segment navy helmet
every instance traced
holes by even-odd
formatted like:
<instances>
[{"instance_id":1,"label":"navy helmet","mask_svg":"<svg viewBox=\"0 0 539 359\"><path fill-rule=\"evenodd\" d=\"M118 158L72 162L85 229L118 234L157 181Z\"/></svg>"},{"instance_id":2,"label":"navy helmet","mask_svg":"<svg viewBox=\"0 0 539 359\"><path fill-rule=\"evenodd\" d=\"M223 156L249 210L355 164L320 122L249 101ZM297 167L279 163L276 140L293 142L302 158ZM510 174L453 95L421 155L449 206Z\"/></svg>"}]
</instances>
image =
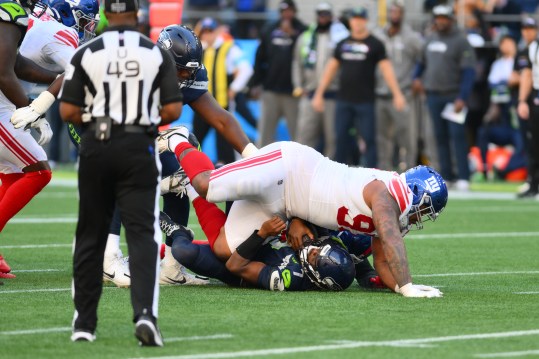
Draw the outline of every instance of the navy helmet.
<instances>
[{"instance_id":1,"label":"navy helmet","mask_svg":"<svg viewBox=\"0 0 539 359\"><path fill-rule=\"evenodd\" d=\"M403 173L405 180L413 195L412 202L412 206L407 216L408 220L414 215L416 219L415 225L417 229L423 228L423 221L433 220L434 222L447 204L448 196L447 186L444 180L440 174L430 167L421 165L412 168Z\"/></svg>"},{"instance_id":2,"label":"navy helmet","mask_svg":"<svg viewBox=\"0 0 539 359\"><path fill-rule=\"evenodd\" d=\"M88 41L95 37L95 31L97 26L99 11L99 5L97 0L43 0L43 3L48 6L53 17L66 26L74 28L78 32L79 38L79 42L83 43Z\"/></svg>"},{"instance_id":3,"label":"navy helmet","mask_svg":"<svg viewBox=\"0 0 539 359\"><path fill-rule=\"evenodd\" d=\"M190 87L195 81L197 72L202 68L202 46L200 40L191 29L183 25L169 25L163 29L160 33L157 43L161 48L169 52L172 56L178 70L185 70L189 71L189 78L185 79L180 79L180 83L181 87Z\"/></svg>"},{"instance_id":4,"label":"navy helmet","mask_svg":"<svg viewBox=\"0 0 539 359\"><path fill-rule=\"evenodd\" d=\"M300 252L300 262L304 272L311 281L319 288L333 290L337 291L344 290L350 286L355 277L355 266L352 258L346 249L340 244L336 240L326 237L326 239L307 243L305 247ZM313 266L308 260L309 253L314 247L318 247L319 253Z\"/></svg>"}]
</instances>

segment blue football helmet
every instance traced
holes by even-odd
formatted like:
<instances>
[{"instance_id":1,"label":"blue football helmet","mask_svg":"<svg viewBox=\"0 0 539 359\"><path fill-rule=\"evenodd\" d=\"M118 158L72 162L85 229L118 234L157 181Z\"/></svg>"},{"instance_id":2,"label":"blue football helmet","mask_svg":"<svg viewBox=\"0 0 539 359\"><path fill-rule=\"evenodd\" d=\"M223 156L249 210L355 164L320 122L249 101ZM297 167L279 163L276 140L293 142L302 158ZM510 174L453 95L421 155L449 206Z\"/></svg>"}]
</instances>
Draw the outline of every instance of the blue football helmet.
<instances>
[{"instance_id":1,"label":"blue football helmet","mask_svg":"<svg viewBox=\"0 0 539 359\"><path fill-rule=\"evenodd\" d=\"M311 281L318 287L322 289L338 291L344 290L350 286L355 277L355 266L352 258L345 248L342 247L336 240L326 237L326 239L315 241L305 243L305 247L299 252L300 262L304 272ZM319 253L313 266L308 260L309 253L314 247L318 247Z\"/></svg>"},{"instance_id":2,"label":"blue football helmet","mask_svg":"<svg viewBox=\"0 0 539 359\"><path fill-rule=\"evenodd\" d=\"M404 178L413 195L412 202L412 206L407 216L408 228L411 229L409 223L410 219L414 218L417 229L422 229L424 221L430 220L435 221L445 207L448 199L448 193L446 183L440 174L430 167L421 165L412 168L403 173Z\"/></svg>"},{"instance_id":3,"label":"blue football helmet","mask_svg":"<svg viewBox=\"0 0 539 359\"><path fill-rule=\"evenodd\" d=\"M169 25L162 30L158 38L157 43L161 48L169 52L173 59L178 70L187 70L189 73L189 77L185 79L179 79L180 86L183 88L191 86L195 81L197 72L202 68L202 46L199 39L191 29L183 25Z\"/></svg>"},{"instance_id":4,"label":"blue football helmet","mask_svg":"<svg viewBox=\"0 0 539 359\"><path fill-rule=\"evenodd\" d=\"M79 43L84 43L95 37L95 32L99 16L99 5L97 0L43 0L43 3L48 6L53 17L66 26L74 28L79 33Z\"/></svg>"}]
</instances>

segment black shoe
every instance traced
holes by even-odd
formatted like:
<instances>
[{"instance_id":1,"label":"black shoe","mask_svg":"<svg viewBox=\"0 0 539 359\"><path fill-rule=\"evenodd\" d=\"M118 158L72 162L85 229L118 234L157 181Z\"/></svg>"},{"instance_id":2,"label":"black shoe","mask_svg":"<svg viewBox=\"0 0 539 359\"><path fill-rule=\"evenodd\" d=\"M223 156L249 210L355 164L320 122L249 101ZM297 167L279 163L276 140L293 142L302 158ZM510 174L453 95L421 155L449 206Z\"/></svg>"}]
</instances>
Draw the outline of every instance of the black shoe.
<instances>
[{"instance_id":1,"label":"black shoe","mask_svg":"<svg viewBox=\"0 0 539 359\"><path fill-rule=\"evenodd\" d=\"M135 326L135 336L139 341L139 346L158 346L163 347L163 342L162 337L160 331L155 322L150 316L146 315L141 315L138 319Z\"/></svg>"},{"instance_id":2,"label":"black shoe","mask_svg":"<svg viewBox=\"0 0 539 359\"><path fill-rule=\"evenodd\" d=\"M531 198L535 197L538 193L538 190L532 186L529 187L531 188L529 188L525 191L517 194L517 198L523 199L526 198Z\"/></svg>"},{"instance_id":3,"label":"black shoe","mask_svg":"<svg viewBox=\"0 0 539 359\"><path fill-rule=\"evenodd\" d=\"M173 221L167 214L161 211L159 218L159 224L161 229L166 236L173 238L180 235L185 236L191 241L194 239L194 232L190 229Z\"/></svg>"}]
</instances>

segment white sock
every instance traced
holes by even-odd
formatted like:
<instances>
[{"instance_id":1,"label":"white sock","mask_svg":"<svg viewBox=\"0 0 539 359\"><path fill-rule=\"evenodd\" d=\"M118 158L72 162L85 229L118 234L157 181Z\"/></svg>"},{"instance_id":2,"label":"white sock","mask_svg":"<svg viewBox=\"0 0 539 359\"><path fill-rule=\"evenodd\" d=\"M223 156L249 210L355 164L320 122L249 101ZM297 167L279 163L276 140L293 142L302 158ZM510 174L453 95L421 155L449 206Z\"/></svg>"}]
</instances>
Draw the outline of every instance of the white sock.
<instances>
[{"instance_id":1,"label":"white sock","mask_svg":"<svg viewBox=\"0 0 539 359\"><path fill-rule=\"evenodd\" d=\"M198 193L190 183L186 185L187 196L188 195L190 201L192 202L201 195L198 194Z\"/></svg>"},{"instance_id":2,"label":"white sock","mask_svg":"<svg viewBox=\"0 0 539 359\"><path fill-rule=\"evenodd\" d=\"M119 241L120 243L120 236L115 234L109 233L105 250L105 258L113 258L116 256L122 256L122 252L120 248Z\"/></svg>"},{"instance_id":3,"label":"white sock","mask_svg":"<svg viewBox=\"0 0 539 359\"><path fill-rule=\"evenodd\" d=\"M165 245L165 252L164 259L162 259L166 262L164 263L173 264L176 260L173 256L171 252L171 247L167 245Z\"/></svg>"}]
</instances>

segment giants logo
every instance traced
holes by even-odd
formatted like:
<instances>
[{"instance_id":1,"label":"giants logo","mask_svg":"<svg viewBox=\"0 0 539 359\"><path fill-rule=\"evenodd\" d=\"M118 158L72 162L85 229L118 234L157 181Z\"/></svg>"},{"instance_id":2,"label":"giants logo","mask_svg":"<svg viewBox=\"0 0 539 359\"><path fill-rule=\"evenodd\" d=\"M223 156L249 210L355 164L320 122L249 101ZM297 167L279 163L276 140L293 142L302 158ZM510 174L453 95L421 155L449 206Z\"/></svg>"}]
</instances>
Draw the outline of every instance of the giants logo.
<instances>
[{"instance_id":1,"label":"giants logo","mask_svg":"<svg viewBox=\"0 0 539 359\"><path fill-rule=\"evenodd\" d=\"M440 190L440 185L434 176L432 176L426 180L425 179L425 183L427 188L431 193L436 192Z\"/></svg>"},{"instance_id":2,"label":"giants logo","mask_svg":"<svg viewBox=\"0 0 539 359\"><path fill-rule=\"evenodd\" d=\"M369 234L375 231L375 227L371 217L365 216L367 215L360 214L352 218L349 213L349 209L343 206L338 209L337 218L337 222L341 230L348 229L353 231L358 232Z\"/></svg>"}]
</instances>

